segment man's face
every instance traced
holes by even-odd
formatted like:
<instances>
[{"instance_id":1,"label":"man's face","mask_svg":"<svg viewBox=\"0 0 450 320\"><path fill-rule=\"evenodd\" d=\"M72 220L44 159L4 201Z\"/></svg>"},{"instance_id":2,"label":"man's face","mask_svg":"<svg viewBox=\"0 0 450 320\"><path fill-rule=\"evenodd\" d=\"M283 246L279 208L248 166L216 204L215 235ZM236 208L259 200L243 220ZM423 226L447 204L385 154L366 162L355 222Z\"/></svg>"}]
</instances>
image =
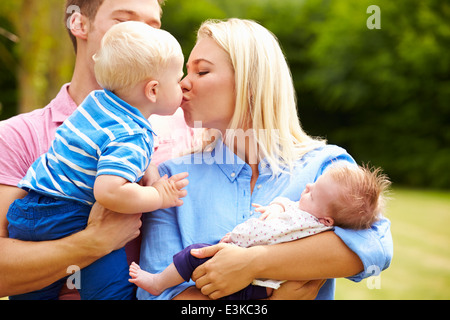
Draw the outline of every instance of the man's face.
<instances>
[{"instance_id":1,"label":"man's face","mask_svg":"<svg viewBox=\"0 0 450 320\"><path fill-rule=\"evenodd\" d=\"M94 55L100 47L101 41L105 33L114 25L122 22L131 21L136 21L143 22L153 27L157 28L161 28L161 8L157 0L104 0L103 4L100 7L94 20L89 22L88 28L87 45L87 55L88 59Z\"/></svg>"}]
</instances>

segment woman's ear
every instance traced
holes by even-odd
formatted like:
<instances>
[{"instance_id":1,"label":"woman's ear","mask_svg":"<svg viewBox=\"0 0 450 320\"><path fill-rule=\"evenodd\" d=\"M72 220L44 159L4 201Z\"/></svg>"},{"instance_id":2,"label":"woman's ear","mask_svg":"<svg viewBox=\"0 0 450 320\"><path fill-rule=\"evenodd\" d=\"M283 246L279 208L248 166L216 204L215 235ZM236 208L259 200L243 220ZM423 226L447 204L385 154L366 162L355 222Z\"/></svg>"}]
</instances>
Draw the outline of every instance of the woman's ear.
<instances>
[{"instance_id":1,"label":"woman's ear","mask_svg":"<svg viewBox=\"0 0 450 320\"><path fill-rule=\"evenodd\" d=\"M88 31L88 19L79 12L74 12L70 18L69 21L69 25L71 33L77 38L79 38L85 40L87 39Z\"/></svg>"},{"instance_id":2,"label":"woman's ear","mask_svg":"<svg viewBox=\"0 0 450 320\"><path fill-rule=\"evenodd\" d=\"M153 103L156 103L158 99L159 87L159 82L155 80L152 80L147 83L144 90L145 90L145 95L148 100Z\"/></svg>"}]
</instances>

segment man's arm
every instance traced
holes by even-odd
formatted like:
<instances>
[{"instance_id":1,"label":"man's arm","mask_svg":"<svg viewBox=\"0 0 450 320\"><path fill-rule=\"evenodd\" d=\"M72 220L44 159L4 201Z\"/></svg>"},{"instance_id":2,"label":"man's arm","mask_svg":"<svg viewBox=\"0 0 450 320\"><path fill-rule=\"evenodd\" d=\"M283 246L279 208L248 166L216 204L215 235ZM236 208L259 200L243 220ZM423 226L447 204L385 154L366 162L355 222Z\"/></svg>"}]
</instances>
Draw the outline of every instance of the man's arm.
<instances>
[{"instance_id":1,"label":"man's arm","mask_svg":"<svg viewBox=\"0 0 450 320\"><path fill-rule=\"evenodd\" d=\"M105 209L98 205L94 205L87 228L82 231L65 238L53 241L33 242L26 242L8 238L6 214L10 203L14 201L15 197L23 196L23 192L18 188L0 185L0 232L0 296L6 296L20 294L40 289L68 275L67 268L73 265L83 268L109 253L124 246L128 242L136 238L139 234L139 229L141 225L140 214L134 215L125 215L112 212Z\"/></svg>"}]
</instances>

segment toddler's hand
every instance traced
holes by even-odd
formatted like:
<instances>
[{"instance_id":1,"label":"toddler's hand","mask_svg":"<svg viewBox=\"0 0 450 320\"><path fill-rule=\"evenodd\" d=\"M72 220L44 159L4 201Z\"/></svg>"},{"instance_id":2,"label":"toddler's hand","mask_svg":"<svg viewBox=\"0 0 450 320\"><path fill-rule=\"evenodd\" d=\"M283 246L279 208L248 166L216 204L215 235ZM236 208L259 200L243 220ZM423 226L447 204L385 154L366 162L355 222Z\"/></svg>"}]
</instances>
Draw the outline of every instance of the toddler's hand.
<instances>
[{"instance_id":1,"label":"toddler's hand","mask_svg":"<svg viewBox=\"0 0 450 320\"><path fill-rule=\"evenodd\" d=\"M161 178L159 174L159 172L157 166L150 164L139 184L142 186L152 186L155 182Z\"/></svg>"},{"instance_id":2,"label":"toddler's hand","mask_svg":"<svg viewBox=\"0 0 450 320\"><path fill-rule=\"evenodd\" d=\"M183 190L189 183L187 179L188 173L187 172L183 173L177 174L169 178L166 174L153 184L153 186L158 192L160 196L161 202L161 209L169 208L183 205L183 201L180 199L187 196L187 191Z\"/></svg>"}]
</instances>

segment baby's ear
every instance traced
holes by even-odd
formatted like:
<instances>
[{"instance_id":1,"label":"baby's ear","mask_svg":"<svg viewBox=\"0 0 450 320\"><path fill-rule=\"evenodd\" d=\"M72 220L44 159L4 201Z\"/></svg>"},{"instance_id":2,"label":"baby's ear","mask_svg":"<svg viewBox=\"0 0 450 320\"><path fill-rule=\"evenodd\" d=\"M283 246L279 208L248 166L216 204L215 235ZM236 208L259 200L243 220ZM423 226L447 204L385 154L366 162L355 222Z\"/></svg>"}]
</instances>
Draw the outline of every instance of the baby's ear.
<instances>
[{"instance_id":1,"label":"baby's ear","mask_svg":"<svg viewBox=\"0 0 450 320\"><path fill-rule=\"evenodd\" d=\"M157 101L159 90L159 82L155 80L153 80L148 82L144 89L145 91L145 95L150 102L154 103L158 102Z\"/></svg>"},{"instance_id":2,"label":"baby's ear","mask_svg":"<svg viewBox=\"0 0 450 320\"><path fill-rule=\"evenodd\" d=\"M334 224L334 219L330 217L325 217L323 218L319 218L319 222L325 225L326 226L333 226Z\"/></svg>"}]
</instances>

